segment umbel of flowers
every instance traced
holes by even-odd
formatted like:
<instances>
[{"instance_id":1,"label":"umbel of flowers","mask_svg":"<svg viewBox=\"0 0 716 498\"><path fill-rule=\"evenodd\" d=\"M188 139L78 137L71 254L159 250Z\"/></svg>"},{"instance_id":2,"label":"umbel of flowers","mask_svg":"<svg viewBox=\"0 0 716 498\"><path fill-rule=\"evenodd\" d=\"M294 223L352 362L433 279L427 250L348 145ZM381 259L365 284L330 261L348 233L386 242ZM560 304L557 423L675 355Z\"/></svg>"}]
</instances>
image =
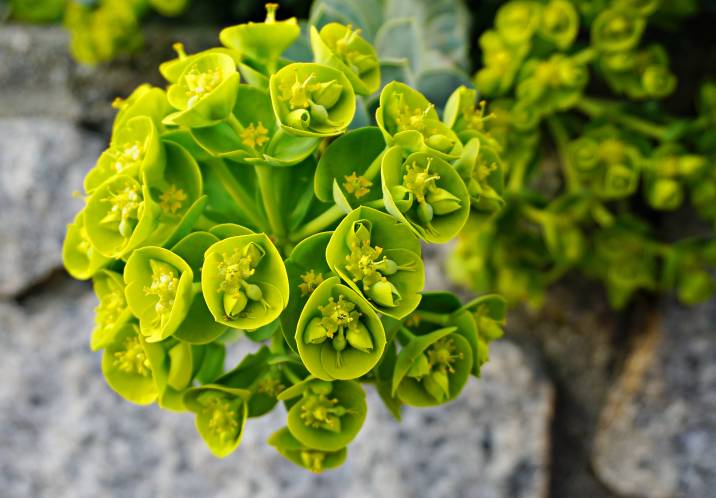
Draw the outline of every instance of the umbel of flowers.
<instances>
[{"instance_id":1,"label":"umbel of flowers","mask_svg":"<svg viewBox=\"0 0 716 498\"><path fill-rule=\"evenodd\" d=\"M316 62L290 62L281 55L301 34L296 19L275 20L276 6L269 3L266 21L230 27L219 34L223 46L189 55L177 44L178 57L159 66L167 88L140 86L125 100L119 100L110 145L84 179L85 206L68 227L63 252L66 269L78 279L92 279L99 302L90 348L103 351L102 370L109 386L129 401L195 414L197 430L215 456L224 457L238 448L247 421L284 404L288 421L268 441L285 458L316 473L344 462L348 446L361 429L367 410L364 389L372 384L397 419L402 405L427 406L452 401L487 359L488 342L500 336L505 308L502 298L490 294L465 305L449 292L425 293L421 243L447 242L461 231L471 210L492 211L501 207L502 178L498 147L481 133L474 102L460 128L444 122L424 96L404 84L391 82L381 91L375 126L351 127L358 99L380 90L380 68L374 50L354 28L333 23L310 31ZM226 348L238 340L252 341L257 347L237 365L225 365Z\"/></svg>"}]
</instances>

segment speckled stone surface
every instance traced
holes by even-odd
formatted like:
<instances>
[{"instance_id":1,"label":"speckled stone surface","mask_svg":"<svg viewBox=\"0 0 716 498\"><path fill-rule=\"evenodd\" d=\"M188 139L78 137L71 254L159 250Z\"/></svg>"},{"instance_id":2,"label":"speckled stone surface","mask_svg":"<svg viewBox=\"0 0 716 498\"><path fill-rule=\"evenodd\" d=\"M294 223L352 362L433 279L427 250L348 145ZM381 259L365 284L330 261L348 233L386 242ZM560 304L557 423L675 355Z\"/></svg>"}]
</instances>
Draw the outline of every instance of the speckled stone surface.
<instances>
[{"instance_id":1,"label":"speckled stone surface","mask_svg":"<svg viewBox=\"0 0 716 498\"><path fill-rule=\"evenodd\" d=\"M99 369L100 355L88 351L87 342L95 299L86 285L58 278L39 294L18 304L0 303L0 379L0 487L2 498L189 498L204 497L421 498L448 497L481 498L543 498L547 496L549 433L552 404L552 388L529 358L509 342L496 343L482 380L472 379L459 400L443 407L407 410L400 425L383 409L376 394L369 389L369 415L361 434L351 446L347 463L341 468L317 477L285 461L264 442L268 435L283 424L285 413L281 407L266 417L249 421L240 450L222 461L213 458L194 429L192 416L131 405L118 397L104 383ZM252 345L243 340L231 356L235 360Z\"/></svg>"},{"instance_id":2,"label":"speckled stone surface","mask_svg":"<svg viewBox=\"0 0 716 498\"><path fill-rule=\"evenodd\" d=\"M0 118L0 297L13 295L23 291L61 265L61 248L66 226L82 206L82 199L72 197L72 193L81 189L84 174L92 167L102 147L101 141L97 136L81 130L69 121L52 118Z\"/></svg>"},{"instance_id":3,"label":"speckled stone surface","mask_svg":"<svg viewBox=\"0 0 716 498\"><path fill-rule=\"evenodd\" d=\"M662 306L662 320L654 323L642 336L630 355L623 374L611 392L601 417L601 426L595 442L594 467L599 477L617 493L642 498L712 498L716 489L716 337L716 300L690 310L668 301Z\"/></svg>"}]
</instances>

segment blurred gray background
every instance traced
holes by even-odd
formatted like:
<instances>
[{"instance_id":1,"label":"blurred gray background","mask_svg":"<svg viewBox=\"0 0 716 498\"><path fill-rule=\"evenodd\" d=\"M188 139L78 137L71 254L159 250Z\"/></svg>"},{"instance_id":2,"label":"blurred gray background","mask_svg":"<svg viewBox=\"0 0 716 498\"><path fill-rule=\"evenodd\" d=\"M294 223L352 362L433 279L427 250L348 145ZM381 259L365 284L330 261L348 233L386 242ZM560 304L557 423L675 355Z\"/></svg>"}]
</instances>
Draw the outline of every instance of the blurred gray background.
<instances>
[{"instance_id":1,"label":"blurred gray background","mask_svg":"<svg viewBox=\"0 0 716 498\"><path fill-rule=\"evenodd\" d=\"M72 281L61 269L60 250L65 228L82 202L72 195L106 143L113 112L108 103L146 79L159 84L156 63L171 56L168 49L178 34L160 29L150 31L143 55L96 68L76 66L66 53L66 34L58 27L0 26L0 380L0 494L1 498L327 497L616 498L713 497L716 486L716 374L715 301L687 311L666 299L656 306L639 303L628 313L617 315L607 309L601 290L583 282L568 282L555 290L540 313L518 310L512 314L507 338L494 345L482 380L471 380L460 399L442 408L407 410L401 424L391 418L374 393L369 391L369 416L343 467L317 477L285 461L264 443L268 435L283 424L283 409L248 424L240 450L222 461L212 457L193 427L193 416L134 406L120 399L105 385L100 372L100 356L87 348L95 300L88 284ZM216 42L213 30L182 30L181 38L192 52ZM431 288L445 286L441 264L445 250L427 254ZM243 351L233 351L234 362Z\"/></svg>"}]
</instances>

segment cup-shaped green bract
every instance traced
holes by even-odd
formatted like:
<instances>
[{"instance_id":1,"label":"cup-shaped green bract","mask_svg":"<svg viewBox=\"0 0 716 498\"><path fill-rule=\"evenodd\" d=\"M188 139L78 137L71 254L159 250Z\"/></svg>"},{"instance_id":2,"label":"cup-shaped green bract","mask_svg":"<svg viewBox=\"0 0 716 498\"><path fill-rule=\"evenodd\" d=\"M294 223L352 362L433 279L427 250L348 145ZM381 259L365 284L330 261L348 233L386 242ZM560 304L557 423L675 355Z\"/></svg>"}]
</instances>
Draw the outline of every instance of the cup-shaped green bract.
<instances>
[{"instance_id":1,"label":"cup-shaped green bract","mask_svg":"<svg viewBox=\"0 0 716 498\"><path fill-rule=\"evenodd\" d=\"M467 142L463 150L463 154L459 160L454 163L454 167L466 184L472 207L479 211L492 212L496 211L504 206L505 202L502 196L504 191L504 165L499 153L499 145L492 139L482 134L478 134Z\"/></svg>"},{"instance_id":2,"label":"cup-shaped green bract","mask_svg":"<svg viewBox=\"0 0 716 498\"><path fill-rule=\"evenodd\" d=\"M503 40L510 45L520 45L528 43L537 30L540 22L543 7L539 2L528 0L517 0L508 2L498 10L495 19L495 28Z\"/></svg>"},{"instance_id":3,"label":"cup-shaped green bract","mask_svg":"<svg viewBox=\"0 0 716 498\"><path fill-rule=\"evenodd\" d=\"M382 194L378 179L380 172L380 159L385 147L385 142L382 134L377 127L363 127L349 132L333 141L329 145L321 155L314 177L314 190L317 198L324 202L334 202L347 211L366 203L380 199Z\"/></svg>"},{"instance_id":4,"label":"cup-shaped green bract","mask_svg":"<svg viewBox=\"0 0 716 498\"><path fill-rule=\"evenodd\" d=\"M414 235L413 230L390 215L362 205L344 218L335 230L327 247L326 258L329 265L346 283L365 297L372 306L381 313L401 320L416 308L420 300L419 292L423 290L425 278L419 239Z\"/></svg>"},{"instance_id":5,"label":"cup-shaped green bract","mask_svg":"<svg viewBox=\"0 0 716 498\"><path fill-rule=\"evenodd\" d=\"M401 350L396 361L392 383L392 392L404 403L411 406L431 406L441 404L456 398L462 390L468 380L473 364L472 350L467 340L456 332L456 327L448 327L435 330L427 334L418 336L411 340Z\"/></svg>"},{"instance_id":6,"label":"cup-shaped green bract","mask_svg":"<svg viewBox=\"0 0 716 498\"><path fill-rule=\"evenodd\" d=\"M93 278L93 288L99 302L95 310L95 326L91 334L90 347L94 351L104 348L113 338L117 332L132 316L125 297L125 285L121 274L107 270L100 270Z\"/></svg>"},{"instance_id":7,"label":"cup-shaped green bract","mask_svg":"<svg viewBox=\"0 0 716 498\"><path fill-rule=\"evenodd\" d=\"M394 145L383 156L381 169L382 187L386 210L393 216L413 229L416 235L425 241L437 243L447 242L458 234L467 221L470 211L470 198L465 183L453 166L431 153L423 152L415 152L405 158L403 148Z\"/></svg>"},{"instance_id":8,"label":"cup-shaped green bract","mask_svg":"<svg viewBox=\"0 0 716 498\"><path fill-rule=\"evenodd\" d=\"M568 1L564 0L551 0L543 7L538 33L540 37L548 41L560 50L564 51L570 47L578 34L580 22L579 15L574 5Z\"/></svg>"},{"instance_id":9,"label":"cup-shaped green bract","mask_svg":"<svg viewBox=\"0 0 716 498\"><path fill-rule=\"evenodd\" d=\"M589 75L586 66L582 62L561 54L556 54L546 60L531 59L526 62L521 70L516 88L516 94L519 102L533 106L539 106L540 113L550 113L570 108L578 102L589 79Z\"/></svg>"},{"instance_id":10,"label":"cup-shaped green bract","mask_svg":"<svg viewBox=\"0 0 716 498\"><path fill-rule=\"evenodd\" d=\"M62 253L63 265L74 278L81 280L85 280L90 278L98 271L110 262L110 258L103 255L93 246L87 234L84 222L84 211L80 211L76 216L73 222L67 225L67 230L63 244Z\"/></svg>"},{"instance_id":11,"label":"cup-shaped green bract","mask_svg":"<svg viewBox=\"0 0 716 498\"><path fill-rule=\"evenodd\" d=\"M163 89L152 86L148 84L143 84L138 87L125 99L117 98L112 104L118 111L113 124L112 133L116 133L118 129L122 128L127 122L135 117L142 116L150 118L157 129L161 128L163 118L171 111L171 107L168 102L166 93Z\"/></svg>"},{"instance_id":12,"label":"cup-shaped green bract","mask_svg":"<svg viewBox=\"0 0 716 498\"><path fill-rule=\"evenodd\" d=\"M384 87L380 96L380 105L376 111L376 120L379 127L384 134L387 143L391 145L396 144L411 152L422 151L429 151L446 160L452 160L458 158L462 151L462 145L455 132L441 121L434 107L421 93L402 83L394 81Z\"/></svg>"},{"instance_id":13,"label":"cup-shaped green bract","mask_svg":"<svg viewBox=\"0 0 716 498\"><path fill-rule=\"evenodd\" d=\"M381 82L379 61L373 46L360 36L360 29L354 30L350 25L346 26L339 23L331 23L324 25L319 31L312 25L310 29L310 41L316 62L329 65L343 72L349 79L356 93L362 95L370 95L378 90Z\"/></svg>"},{"instance_id":14,"label":"cup-shaped green bract","mask_svg":"<svg viewBox=\"0 0 716 498\"><path fill-rule=\"evenodd\" d=\"M325 257L327 246L331 236L331 232L323 232L309 237L300 242L293 250L285 262L289 283L290 292L289 301L286 309L281 316L281 322L285 340L293 350L297 351L295 332L301 313L310 297L317 287L327 279L334 275L329 267Z\"/></svg>"},{"instance_id":15,"label":"cup-shaped green bract","mask_svg":"<svg viewBox=\"0 0 716 498\"><path fill-rule=\"evenodd\" d=\"M225 121L212 126L192 129L192 135L199 144L214 156L227 158L249 164L263 164L271 166L292 166L302 161L314 152L319 143L319 139L315 137L296 136L283 132L276 121L270 97L267 90L240 83L231 122Z\"/></svg>"},{"instance_id":16,"label":"cup-shaped green bract","mask_svg":"<svg viewBox=\"0 0 716 498\"><path fill-rule=\"evenodd\" d=\"M227 118L234 108L239 81L239 77L234 60L230 56L219 53L208 53L197 57L185 67L177 82L171 85L167 92L168 102L178 111L167 116L164 120L165 124L182 125L191 128L212 125Z\"/></svg>"},{"instance_id":17,"label":"cup-shaped green bract","mask_svg":"<svg viewBox=\"0 0 716 498\"><path fill-rule=\"evenodd\" d=\"M227 329L226 325L215 321L213 316L209 310L202 293L197 292L194 296L190 307L184 319L176 330L173 335L177 339L193 344L206 344L210 343L222 335ZM204 254L209 247L220 240L219 238L209 232L195 231L181 239L171 250L188 264L192 271L194 284L199 284L201 276L201 271L204 261Z\"/></svg>"},{"instance_id":18,"label":"cup-shaped green bract","mask_svg":"<svg viewBox=\"0 0 716 498\"><path fill-rule=\"evenodd\" d=\"M183 396L187 389L191 387L192 382L202 365L205 353L201 348L182 341L177 341L172 338L159 342L145 342L145 349L153 372L153 376L158 394L157 402L161 408L180 412L186 410L183 400Z\"/></svg>"},{"instance_id":19,"label":"cup-shaped green bract","mask_svg":"<svg viewBox=\"0 0 716 498\"><path fill-rule=\"evenodd\" d=\"M87 193L91 193L105 181L118 174L124 174L135 177L139 176L145 166L164 168L164 149L160 142L158 131L153 121L148 116L136 116L126 121L126 123L114 130L110 146L107 150L103 152L94 168L89 171L84 181L84 188Z\"/></svg>"},{"instance_id":20,"label":"cup-shaped green bract","mask_svg":"<svg viewBox=\"0 0 716 498\"><path fill-rule=\"evenodd\" d=\"M143 181L147 188L147 192L152 203L158 207L157 226L149 241L154 245L165 246L175 242L188 233L196 220L202 213L207 197L203 195L203 185L202 174L196 161L184 147L172 142L165 142L166 163L163 167L155 166L146 166L143 171Z\"/></svg>"},{"instance_id":21,"label":"cup-shaped green bract","mask_svg":"<svg viewBox=\"0 0 716 498\"><path fill-rule=\"evenodd\" d=\"M152 200L147 187L137 179L127 175L119 175L105 181L89 198L84 212L84 222L87 236L92 245L104 256L110 258L120 258L125 256L148 240L158 223L158 218L161 208Z\"/></svg>"},{"instance_id":22,"label":"cup-shaped green bract","mask_svg":"<svg viewBox=\"0 0 716 498\"><path fill-rule=\"evenodd\" d=\"M529 53L531 45L527 43L512 45L506 42L500 34L493 30L488 30L479 37L479 44L483 53L484 67L475 74L475 85L481 95L488 97L502 95L508 92L511 88L515 78L518 73L525 58Z\"/></svg>"},{"instance_id":23,"label":"cup-shaped green bract","mask_svg":"<svg viewBox=\"0 0 716 498\"><path fill-rule=\"evenodd\" d=\"M358 382L352 381L332 381L314 380L307 383L298 401L291 406L288 413L287 426L292 435L303 444L311 448L322 451L333 452L345 447L353 440L360 430L366 417L367 407L364 391Z\"/></svg>"},{"instance_id":24,"label":"cup-shaped green bract","mask_svg":"<svg viewBox=\"0 0 716 498\"><path fill-rule=\"evenodd\" d=\"M139 318L141 332L148 342L155 342L163 340L173 334L187 315L195 293L192 288L193 272L187 263L181 258L167 249L149 246L134 251L128 260L124 270L125 292L128 304L133 314Z\"/></svg>"},{"instance_id":25,"label":"cup-shaped green bract","mask_svg":"<svg viewBox=\"0 0 716 498\"><path fill-rule=\"evenodd\" d=\"M571 142L568 147L569 156L577 171L577 176L581 184L589 188L601 198L606 199L617 199L629 196L637 189L639 182L642 160L637 148L615 130L609 127L593 129L585 135Z\"/></svg>"},{"instance_id":26,"label":"cup-shaped green bract","mask_svg":"<svg viewBox=\"0 0 716 498\"><path fill-rule=\"evenodd\" d=\"M486 101L477 102L478 92L474 89L460 86L451 94L446 103L443 115L443 122L457 133L460 140L465 144L472 138L482 135L486 130L486 123L488 119L494 119L494 116L490 117L485 115L486 109Z\"/></svg>"},{"instance_id":27,"label":"cup-shaped green bract","mask_svg":"<svg viewBox=\"0 0 716 498\"><path fill-rule=\"evenodd\" d=\"M102 359L102 372L109 386L121 396L130 402L142 405L150 404L157 399L158 393L153 376L152 366L146 351L146 346L140 334L136 324L129 322L119 328L105 348Z\"/></svg>"},{"instance_id":28,"label":"cup-shaped green bract","mask_svg":"<svg viewBox=\"0 0 716 498\"><path fill-rule=\"evenodd\" d=\"M265 234L251 234L230 237L214 244L206 252L201 281L202 291L207 304L215 320L230 327L250 331L271 323L278 317L287 305L289 296L289 284L285 266L277 249Z\"/></svg>"},{"instance_id":29,"label":"cup-shaped green bract","mask_svg":"<svg viewBox=\"0 0 716 498\"><path fill-rule=\"evenodd\" d=\"M342 448L336 451L331 452L316 450L305 445L293 436L286 426L275 433L268 439L268 443L275 448L284 457L295 464L316 473L342 465L346 458L347 454L346 448Z\"/></svg>"},{"instance_id":30,"label":"cup-shaped green bract","mask_svg":"<svg viewBox=\"0 0 716 498\"><path fill-rule=\"evenodd\" d=\"M591 37L592 45L598 50L608 52L621 52L629 50L633 48L639 43L646 24L644 17L638 15L633 11L628 9L610 8L602 11L592 24L591 29Z\"/></svg>"},{"instance_id":31,"label":"cup-shaped green bract","mask_svg":"<svg viewBox=\"0 0 716 498\"><path fill-rule=\"evenodd\" d=\"M275 14L279 4L266 4L267 16L265 22L259 23L250 22L229 27L222 30L219 37L222 44L238 51L243 58L247 58L253 63L270 70L275 66L280 56L300 35L300 28L295 17L280 21L276 21Z\"/></svg>"},{"instance_id":32,"label":"cup-shaped green bract","mask_svg":"<svg viewBox=\"0 0 716 498\"><path fill-rule=\"evenodd\" d=\"M195 424L198 431L215 457L222 458L228 456L239 446L248 412L248 406L247 401L251 393L245 389L231 388L215 384L209 384L204 386L188 389L184 395L184 403L187 409L196 414Z\"/></svg>"},{"instance_id":33,"label":"cup-shaped green bract","mask_svg":"<svg viewBox=\"0 0 716 498\"><path fill-rule=\"evenodd\" d=\"M355 291L340 283L339 277L331 277L318 286L307 300L296 327L295 338L299 355L309 372L317 378L325 380L348 380L358 378L370 371L379 361L386 344L385 332L382 323L368 302Z\"/></svg>"},{"instance_id":34,"label":"cup-shaped green bract","mask_svg":"<svg viewBox=\"0 0 716 498\"><path fill-rule=\"evenodd\" d=\"M479 376L480 368L484 361L478 364L477 358L487 354L487 343L481 339L476 318L471 308L464 307L457 296L453 293L442 291L429 291L423 293L423 297L419 306L416 310L405 322L411 332L418 335L423 335L433 332L436 328L455 327L455 333L463 337L470 346L473 358L472 373Z\"/></svg>"},{"instance_id":35,"label":"cup-shaped green bract","mask_svg":"<svg viewBox=\"0 0 716 498\"><path fill-rule=\"evenodd\" d=\"M177 52L177 58L163 62L159 66L159 70L162 76L170 83L176 83L181 76L185 68L201 56L212 53L217 53L230 56L238 66L241 61L241 56L236 50L223 47L215 47L195 54L187 55L183 43L177 42L171 47Z\"/></svg>"},{"instance_id":36,"label":"cup-shaped green bract","mask_svg":"<svg viewBox=\"0 0 716 498\"><path fill-rule=\"evenodd\" d=\"M487 294L474 299L466 304L460 309L459 313L467 312L472 314L472 317L477 328L478 336L477 350L473 352L473 373L479 377L481 366L488 362L489 356L488 351L489 343L503 336L503 326L506 320L507 307L507 303L504 297L494 294Z\"/></svg>"},{"instance_id":37,"label":"cup-shaped green bract","mask_svg":"<svg viewBox=\"0 0 716 498\"><path fill-rule=\"evenodd\" d=\"M269 87L274 112L284 130L291 134L302 136L327 137L338 135L344 132L353 119L356 107L356 100L354 90L347 77L340 71L327 65L314 63L293 63L286 66L271 76Z\"/></svg>"}]
</instances>

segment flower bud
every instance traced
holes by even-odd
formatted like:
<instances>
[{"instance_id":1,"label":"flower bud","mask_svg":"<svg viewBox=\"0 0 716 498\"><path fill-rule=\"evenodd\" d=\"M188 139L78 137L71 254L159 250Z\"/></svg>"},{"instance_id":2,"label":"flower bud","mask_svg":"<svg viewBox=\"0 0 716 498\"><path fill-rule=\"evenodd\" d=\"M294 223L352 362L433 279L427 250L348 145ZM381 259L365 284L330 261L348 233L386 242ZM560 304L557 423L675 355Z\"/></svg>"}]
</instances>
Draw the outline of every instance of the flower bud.
<instances>
[{"instance_id":1,"label":"flower bud","mask_svg":"<svg viewBox=\"0 0 716 498\"><path fill-rule=\"evenodd\" d=\"M426 197L427 202L431 205L435 215L443 215L448 214L460 209L461 205L460 199L451 193L444 189L439 187L437 187L429 192Z\"/></svg>"},{"instance_id":2,"label":"flower bud","mask_svg":"<svg viewBox=\"0 0 716 498\"><path fill-rule=\"evenodd\" d=\"M648 199L651 206L657 209L669 210L677 208L683 201L683 190L679 182L671 178L661 178L655 181L647 193Z\"/></svg>"},{"instance_id":3,"label":"flower bud","mask_svg":"<svg viewBox=\"0 0 716 498\"><path fill-rule=\"evenodd\" d=\"M323 395L327 396L332 392L333 386L331 382L327 381L320 380L316 380L310 383L310 388L312 392L319 395Z\"/></svg>"},{"instance_id":4,"label":"flower bud","mask_svg":"<svg viewBox=\"0 0 716 498\"><path fill-rule=\"evenodd\" d=\"M228 316L232 317L237 315L245 309L248 302L248 299L246 295L243 291L239 291L237 294L233 294L225 293L223 297L223 304L225 312Z\"/></svg>"},{"instance_id":5,"label":"flower bud","mask_svg":"<svg viewBox=\"0 0 716 498\"><path fill-rule=\"evenodd\" d=\"M312 121L316 123L323 124L328 123L328 113L326 109L323 105L311 103L310 106L310 116Z\"/></svg>"},{"instance_id":6,"label":"flower bud","mask_svg":"<svg viewBox=\"0 0 716 498\"><path fill-rule=\"evenodd\" d=\"M430 372L430 367L428 359L425 354L420 354L416 360L412 364L407 374L410 378L411 377L419 379L429 374Z\"/></svg>"},{"instance_id":7,"label":"flower bud","mask_svg":"<svg viewBox=\"0 0 716 498\"><path fill-rule=\"evenodd\" d=\"M714 291L714 280L708 272L701 270L687 272L680 280L677 289L679 299L686 304L695 304L703 301L711 296Z\"/></svg>"},{"instance_id":8,"label":"flower bud","mask_svg":"<svg viewBox=\"0 0 716 498\"><path fill-rule=\"evenodd\" d=\"M301 129L306 129L310 126L311 120L311 114L307 110L303 109L297 109L292 111L288 114L287 121L288 125L294 128Z\"/></svg>"},{"instance_id":9,"label":"flower bud","mask_svg":"<svg viewBox=\"0 0 716 498\"><path fill-rule=\"evenodd\" d=\"M430 136L427 140L427 145L432 148L445 153L449 152L453 147L455 143L452 139L442 134L435 134Z\"/></svg>"},{"instance_id":10,"label":"flower bud","mask_svg":"<svg viewBox=\"0 0 716 498\"><path fill-rule=\"evenodd\" d=\"M254 301L258 301L262 300L263 296L262 290L258 285L254 284L245 284L244 288L246 295L250 300Z\"/></svg>"},{"instance_id":11,"label":"flower bud","mask_svg":"<svg viewBox=\"0 0 716 498\"><path fill-rule=\"evenodd\" d=\"M417 212L419 218L422 224L429 225L433 219L434 213L432 206L426 202L424 202L419 204Z\"/></svg>"},{"instance_id":12,"label":"flower bud","mask_svg":"<svg viewBox=\"0 0 716 498\"><path fill-rule=\"evenodd\" d=\"M370 334L367 328L359 321L357 325L348 329L346 336L348 343L354 348L360 351L367 353L373 350L373 342Z\"/></svg>"},{"instance_id":13,"label":"flower bud","mask_svg":"<svg viewBox=\"0 0 716 498\"><path fill-rule=\"evenodd\" d=\"M325 341L327 337L326 330L322 325L320 317L314 317L309 323L305 330L304 335L304 342L311 344L319 344Z\"/></svg>"},{"instance_id":14,"label":"flower bud","mask_svg":"<svg viewBox=\"0 0 716 498\"><path fill-rule=\"evenodd\" d=\"M423 378L423 385L428 392L438 401L441 402L450 396L449 387L449 382L448 375L443 369L438 369Z\"/></svg>"},{"instance_id":15,"label":"flower bud","mask_svg":"<svg viewBox=\"0 0 716 498\"><path fill-rule=\"evenodd\" d=\"M320 84L318 90L314 91L312 95L315 103L325 107L327 109L332 108L338 101L343 90L342 86L337 81L331 81L329 82Z\"/></svg>"},{"instance_id":16,"label":"flower bud","mask_svg":"<svg viewBox=\"0 0 716 498\"><path fill-rule=\"evenodd\" d=\"M384 275L392 275L396 273L400 269L398 264L394 261L385 257L384 259L374 265L374 268L381 272Z\"/></svg>"},{"instance_id":17,"label":"flower bud","mask_svg":"<svg viewBox=\"0 0 716 498\"><path fill-rule=\"evenodd\" d=\"M344 330L340 329L332 341L332 345L334 350L339 352L344 350L347 346L347 342L343 331Z\"/></svg>"},{"instance_id":18,"label":"flower bud","mask_svg":"<svg viewBox=\"0 0 716 498\"><path fill-rule=\"evenodd\" d=\"M375 283L369 288L366 293L370 299L371 299L379 305L387 307L395 307L401 298L399 293L393 284L386 280Z\"/></svg>"}]
</instances>

